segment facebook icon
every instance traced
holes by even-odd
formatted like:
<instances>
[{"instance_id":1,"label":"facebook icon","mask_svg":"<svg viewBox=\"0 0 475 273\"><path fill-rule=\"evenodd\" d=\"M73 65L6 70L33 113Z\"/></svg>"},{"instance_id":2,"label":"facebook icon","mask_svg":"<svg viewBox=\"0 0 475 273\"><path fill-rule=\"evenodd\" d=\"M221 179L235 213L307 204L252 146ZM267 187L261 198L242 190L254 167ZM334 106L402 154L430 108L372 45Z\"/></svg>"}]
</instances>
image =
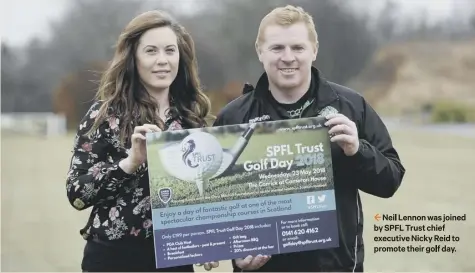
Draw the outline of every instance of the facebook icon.
<instances>
[{"instance_id":1,"label":"facebook icon","mask_svg":"<svg viewBox=\"0 0 475 273\"><path fill-rule=\"evenodd\" d=\"M307 203L308 205L313 204L315 204L315 197L314 195L311 195L307 196Z\"/></svg>"}]
</instances>

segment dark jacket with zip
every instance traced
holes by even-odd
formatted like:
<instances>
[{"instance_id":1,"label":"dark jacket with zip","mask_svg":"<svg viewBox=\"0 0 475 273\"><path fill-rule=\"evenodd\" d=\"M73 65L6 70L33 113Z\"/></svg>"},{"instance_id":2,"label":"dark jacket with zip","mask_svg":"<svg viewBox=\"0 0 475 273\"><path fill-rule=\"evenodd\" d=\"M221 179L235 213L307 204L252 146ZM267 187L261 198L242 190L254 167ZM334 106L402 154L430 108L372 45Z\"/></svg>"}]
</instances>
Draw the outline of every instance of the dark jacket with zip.
<instances>
[{"instance_id":1,"label":"dark jacket with zip","mask_svg":"<svg viewBox=\"0 0 475 273\"><path fill-rule=\"evenodd\" d=\"M266 272L276 272L359 271L363 269L364 252L363 235L363 213L359 190L378 197L388 198L393 196L401 184L405 170L393 145L389 134L384 124L375 111L360 94L346 87L325 80L317 69L312 67L312 81L308 101L305 105L300 117L314 117L336 111L346 116L356 124L360 141L359 151L353 156L346 156L341 148L335 143L331 143L334 172L334 184L340 244L338 248L274 255L263 267L255 271ZM255 88L248 84L245 85L242 95L225 106L217 116L214 126L228 125L284 119L286 114L284 110L277 108L266 99L270 94L266 72L260 78ZM236 267L233 260L234 272L242 271Z\"/></svg>"}]
</instances>

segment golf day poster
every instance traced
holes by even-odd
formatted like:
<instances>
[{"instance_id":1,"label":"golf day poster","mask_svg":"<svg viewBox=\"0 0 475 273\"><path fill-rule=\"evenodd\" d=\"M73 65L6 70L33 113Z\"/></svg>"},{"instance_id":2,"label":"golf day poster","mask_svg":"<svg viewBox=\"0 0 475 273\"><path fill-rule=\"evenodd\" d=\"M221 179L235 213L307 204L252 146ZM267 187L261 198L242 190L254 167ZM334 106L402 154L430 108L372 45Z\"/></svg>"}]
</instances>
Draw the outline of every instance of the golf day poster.
<instances>
[{"instance_id":1,"label":"golf day poster","mask_svg":"<svg viewBox=\"0 0 475 273\"><path fill-rule=\"evenodd\" d=\"M147 133L147 153L156 261L156 267L161 268L246 257L250 255L268 255L338 247L338 234L330 144L327 127L323 125L325 121L323 117L264 122Z\"/></svg>"}]
</instances>

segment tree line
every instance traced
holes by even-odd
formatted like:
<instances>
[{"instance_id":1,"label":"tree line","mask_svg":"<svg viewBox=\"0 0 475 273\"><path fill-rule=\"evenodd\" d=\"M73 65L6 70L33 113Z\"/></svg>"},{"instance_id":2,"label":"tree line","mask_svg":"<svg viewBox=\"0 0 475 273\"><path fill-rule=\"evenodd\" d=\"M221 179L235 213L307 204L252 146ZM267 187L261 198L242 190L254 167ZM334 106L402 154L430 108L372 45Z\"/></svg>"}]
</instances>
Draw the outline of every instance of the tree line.
<instances>
[{"instance_id":1,"label":"tree line","mask_svg":"<svg viewBox=\"0 0 475 273\"><path fill-rule=\"evenodd\" d=\"M73 128L90 105L95 94L100 73L111 59L117 37L125 25L140 12L154 8L168 10L189 30L195 41L198 58L200 75L205 90L213 101L213 113L219 110L223 105L239 95L244 82L255 83L263 71L255 52L254 43L261 18L274 7L290 4L301 6L314 17L320 44L319 53L315 64L328 79L343 84L357 76L378 48L386 43L422 38L431 39L463 38L473 35L473 30L456 30L415 23L400 34L394 31L397 18L392 15L397 6L388 1L376 22L371 25L368 17L357 13L346 5L344 0L296 0L292 1L274 0L219 0L200 0L195 13L184 12L182 5L187 1L155 1L117 0L113 2L105 0L74 0L70 10L59 20L51 24L52 36L50 40L33 39L25 46L18 49L2 42L1 48L2 60L2 112L62 112L68 116L68 125Z\"/></svg>"}]
</instances>

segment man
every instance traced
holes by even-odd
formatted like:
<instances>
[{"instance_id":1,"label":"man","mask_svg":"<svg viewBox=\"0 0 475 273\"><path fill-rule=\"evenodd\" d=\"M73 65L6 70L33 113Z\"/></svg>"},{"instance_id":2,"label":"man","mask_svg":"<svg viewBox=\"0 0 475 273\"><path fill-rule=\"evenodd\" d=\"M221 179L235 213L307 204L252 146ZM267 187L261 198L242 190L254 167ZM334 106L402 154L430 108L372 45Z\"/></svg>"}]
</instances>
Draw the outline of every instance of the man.
<instances>
[{"instance_id":1,"label":"man","mask_svg":"<svg viewBox=\"0 0 475 273\"><path fill-rule=\"evenodd\" d=\"M262 19L256 42L256 51L265 71L258 81L255 88L249 85L244 88L244 94L224 107L218 115L214 126L304 117L323 116L327 118L326 126L330 127L329 133L332 145L332 157L334 169L335 193L340 242L338 248L277 255L270 257L263 256L249 257L233 260L234 271L288 272L343 271L363 271L364 250L362 237L363 229L363 212L358 190L383 198L388 198L394 195L401 183L405 172L385 126L377 114L361 95L346 87L325 80L317 69L312 66L312 62L316 60L318 49L318 39L312 17L301 8L287 6L275 9Z\"/></svg>"}]
</instances>

